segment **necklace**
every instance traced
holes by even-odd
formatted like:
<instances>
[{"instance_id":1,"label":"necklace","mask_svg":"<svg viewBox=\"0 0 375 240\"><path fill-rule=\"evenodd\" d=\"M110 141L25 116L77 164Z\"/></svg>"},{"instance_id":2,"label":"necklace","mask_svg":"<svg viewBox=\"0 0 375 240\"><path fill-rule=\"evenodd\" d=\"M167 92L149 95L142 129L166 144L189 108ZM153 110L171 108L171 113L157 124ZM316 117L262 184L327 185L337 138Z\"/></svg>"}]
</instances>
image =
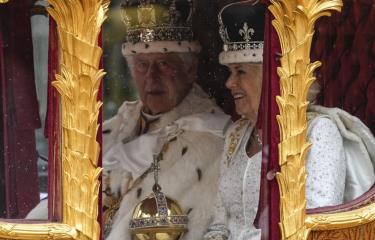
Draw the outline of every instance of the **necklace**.
<instances>
[{"instance_id":1,"label":"necklace","mask_svg":"<svg viewBox=\"0 0 375 240\"><path fill-rule=\"evenodd\" d=\"M253 137L254 137L259 146L262 146L262 140L261 140L259 135L258 130L254 129L253 133Z\"/></svg>"},{"instance_id":2,"label":"necklace","mask_svg":"<svg viewBox=\"0 0 375 240\"><path fill-rule=\"evenodd\" d=\"M254 129L251 134L248 140L246 147L246 153L248 157L251 157L262 148L262 142L259 135L257 130L255 129Z\"/></svg>"},{"instance_id":3,"label":"necklace","mask_svg":"<svg viewBox=\"0 0 375 240\"><path fill-rule=\"evenodd\" d=\"M226 152L227 158L226 162L227 166L229 166L231 161L232 156L237 148L238 143L239 144L241 137L241 132L242 132L244 127L247 126L248 121L244 119L240 119L237 125L234 130L229 136L229 142L228 147Z\"/></svg>"}]
</instances>

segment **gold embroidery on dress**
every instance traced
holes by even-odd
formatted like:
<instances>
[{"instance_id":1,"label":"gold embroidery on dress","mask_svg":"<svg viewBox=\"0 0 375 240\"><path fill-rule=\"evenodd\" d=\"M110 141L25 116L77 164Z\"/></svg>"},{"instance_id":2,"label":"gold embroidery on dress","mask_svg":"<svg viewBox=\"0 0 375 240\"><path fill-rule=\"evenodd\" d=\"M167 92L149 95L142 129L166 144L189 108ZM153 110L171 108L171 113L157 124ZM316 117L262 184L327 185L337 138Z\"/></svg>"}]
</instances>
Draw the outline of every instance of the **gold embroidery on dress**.
<instances>
[{"instance_id":1,"label":"gold embroidery on dress","mask_svg":"<svg viewBox=\"0 0 375 240\"><path fill-rule=\"evenodd\" d=\"M230 133L229 138L230 143L229 141L227 152L227 159L226 163L228 167L229 166L231 158L234 153L241 138L241 134L240 133L242 129L248 122L246 119L240 119L239 122L235 128L235 130L234 131Z\"/></svg>"}]
</instances>

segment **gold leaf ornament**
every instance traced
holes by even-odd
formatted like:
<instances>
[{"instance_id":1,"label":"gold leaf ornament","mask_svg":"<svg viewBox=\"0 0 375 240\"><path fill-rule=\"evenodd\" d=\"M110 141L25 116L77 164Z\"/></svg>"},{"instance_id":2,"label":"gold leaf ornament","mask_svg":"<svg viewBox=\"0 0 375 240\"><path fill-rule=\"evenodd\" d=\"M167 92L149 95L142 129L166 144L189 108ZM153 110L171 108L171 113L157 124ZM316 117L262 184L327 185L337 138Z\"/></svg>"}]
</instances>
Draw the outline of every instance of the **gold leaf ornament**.
<instances>
[{"instance_id":1,"label":"gold leaf ornament","mask_svg":"<svg viewBox=\"0 0 375 240\"><path fill-rule=\"evenodd\" d=\"M281 238L284 240L306 240L310 230L306 223L306 206L305 187L306 179L305 160L309 149L311 145L306 139L307 135L307 123L306 110L308 105L307 96L308 90L315 79L313 75L314 70L321 65L319 62L310 63L310 53L315 21L322 16L329 16L331 10L335 10L340 11L343 3L339 0L271 0L272 4L269 9L275 18L272 23L279 37L282 54L277 72L280 78L280 96L275 97L281 114L276 117L280 131L279 156L280 171L276 175L280 191L280 220Z\"/></svg>"},{"instance_id":2,"label":"gold leaf ornament","mask_svg":"<svg viewBox=\"0 0 375 240\"><path fill-rule=\"evenodd\" d=\"M97 100L100 83L104 73L99 67L99 63L102 51L97 45L101 26L106 17L109 1L79 0L72 0L64 1L50 0L49 13L55 19L60 40L61 53L61 71L56 76L56 80L52 83L59 93L61 101L62 127L62 150L63 208L63 222L75 227L79 233L80 239L99 239L100 227L98 220L98 198L100 187L99 177L102 170L98 166L100 147L96 139L98 131L98 119L101 102Z\"/></svg>"}]
</instances>

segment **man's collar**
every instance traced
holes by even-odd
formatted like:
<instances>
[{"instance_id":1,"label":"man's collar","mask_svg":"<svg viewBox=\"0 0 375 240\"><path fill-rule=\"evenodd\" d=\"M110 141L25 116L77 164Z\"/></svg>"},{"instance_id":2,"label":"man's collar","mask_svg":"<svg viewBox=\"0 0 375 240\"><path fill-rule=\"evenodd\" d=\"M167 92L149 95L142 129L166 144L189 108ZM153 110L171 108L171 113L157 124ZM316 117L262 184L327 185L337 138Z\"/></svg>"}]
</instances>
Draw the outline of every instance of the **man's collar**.
<instances>
[{"instance_id":1,"label":"man's collar","mask_svg":"<svg viewBox=\"0 0 375 240\"><path fill-rule=\"evenodd\" d=\"M171 123L182 117L198 113L209 112L222 111L197 84L194 84L192 88L185 98L184 98L182 102L170 111L159 115L159 120L150 125L150 131L167 126ZM141 114L145 114L143 110ZM153 116L148 114L147 114L149 116Z\"/></svg>"},{"instance_id":2,"label":"man's collar","mask_svg":"<svg viewBox=\"0 0 375 240\"><path fill-rule=\"evenodd\" d=\"M144 109L143 107L140 114L139 129L139 134L143 134L148 132L149 130L150 132L150 127L157 122L160 118L162 114L153 115L149 114L144 111Z\"/></svg>"},{"instance_id":3,"label":"man's collar","mask_svg":"<svg viewBox=\"0 0 375 240\"><path fill-rule=\"evenodd\" d=\"M144 108L143 107L141 111L141 117L146 121L150 121L148 122L154 121L158 119L163 115L161 114L159 114L153 115L145 112Z\"/></svg>"},{"instance_id":4,"label":"man's collar","mask_svg":"<svg viewBox=\"0 0 375 240\"><path fill-rule=\"evenodd\" d=\"M160 115L159 120L153 123L148 131L150 131L164 127L165 127L180 118L186 116L198 113L206 113L223 112L206 93L195 83L190 91L180 104L170 111L166 113ZM121 131L122 138L137 135L139 132L140 126L140 122L143 106L142 102L139 100L132 102L124 102L120 108L118 113L123 120ZM143 114L149 118L150 114Z\"/></svg>"}]
</instances>

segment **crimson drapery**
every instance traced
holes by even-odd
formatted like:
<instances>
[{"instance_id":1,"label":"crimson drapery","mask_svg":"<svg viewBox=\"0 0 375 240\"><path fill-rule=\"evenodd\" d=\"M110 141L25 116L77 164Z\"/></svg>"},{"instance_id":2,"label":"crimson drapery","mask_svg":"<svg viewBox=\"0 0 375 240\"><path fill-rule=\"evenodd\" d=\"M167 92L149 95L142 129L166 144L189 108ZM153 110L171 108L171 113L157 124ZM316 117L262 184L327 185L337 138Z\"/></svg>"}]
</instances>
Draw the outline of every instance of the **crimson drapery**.
<instances>
[{"instance_id":1,"label":"crimson drapery","mask_svg":"<svg viewBox=\"0 0 375 240\"><path fill-rule=\"evenodd\" d=\"M267 111L269 115L269 121L267 137L269 144L269 160L267 176L263 176L263 178L267 178L270 182L269 199L269 207L271 215L270 218L270 240L280 240L280 234L279 223L280 219L280 208L279 206L280 196L278 184L274 174L280 170L279 164L278 147L280 140L279 128L276 117L280 112L276 103L276 96L280 95L280 88L279 77L277 74L277 67L279 66L278 59L280 53L281 53L279 40L275 29L270 25L273 18L269 10L267 13L267 25L266 40L269 47L266 55L266 59L268 67L267 76L269 84L268 92L268 107ZM267 66L264 67L267 71Z\"/></svg>"},{"instance_id":2,"label":"crimson drapery","mask_svg":"<svg viewBox=\"0 0 375 240\"><path fill-rule=\"evenodd\" d=\"M51 84L55 79L55 75L58 71L59 67L58 44L58 39L55 21L51 18L49 18L49 38L48 61L48 81L47 114L45 134L48 139L49 152L48 155L49 162L48 163L48 216L49 220L56 221L60 220L62 218L61 214L62 210L62 200L61 202L62 194L61 172L60 141L60 111L59 96L57 91Z\"/></svg>"},{"instance_id":3,"label":"crimson drapery","mask_svg":"<svg viewBox=\"0 0 375 240\"><path fill-rule=\"evenodd\" d=\"M276 116L279 112L276 102L276 96L280 94L279 78L276 71L278 64L278 55L280 52L280 46L277 34L271 23L273 18L271 13L267 9L266 13L263 64L263 81L261 101L259 109L257 127L262 129L263 143L263 155L261 174L261 185L259 207L256 225L262 229L262 240L280 240L280 232L278 224L280 220L279 198L279 188L274 174L279 171L278 154L278 144L280 140L278 124L277 125Z\"/></svg>"},{"instance_id":4,"label":"crimson drapery","mask_svg":"<svg viewBox=\"0 0 375 240\"><path fill-rule=\"evenodd\" d=\"M32 36L31 34L30 9L34 1L30 0L22 1L11 1L0 6L0 74L2 107L1 108L1 155L0 159L1 192L3 197L0 201L2 212L0 212L0 217L11 218L23 218L39 201L39 194L37 164L37 156L35 140L35 129L41 127L34 77L33 54Z\"/></svg>"}]
</instances>

